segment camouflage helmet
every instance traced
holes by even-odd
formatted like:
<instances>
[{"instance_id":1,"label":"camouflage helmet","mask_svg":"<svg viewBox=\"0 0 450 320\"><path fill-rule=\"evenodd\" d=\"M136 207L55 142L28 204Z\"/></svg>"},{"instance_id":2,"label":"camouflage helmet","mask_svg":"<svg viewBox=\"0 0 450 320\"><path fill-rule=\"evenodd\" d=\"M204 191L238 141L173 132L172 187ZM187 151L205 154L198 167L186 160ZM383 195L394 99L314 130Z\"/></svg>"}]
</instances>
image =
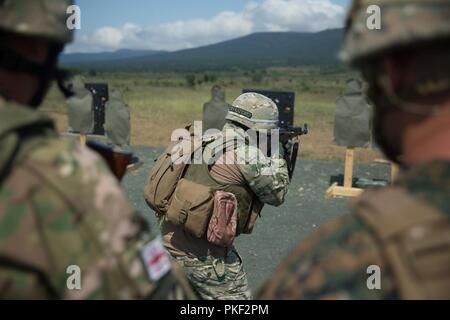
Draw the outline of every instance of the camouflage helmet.
<instances>
[{"instance_id":1,"label":"camouflage helmet","mask_svg":"<svg viewBox=\"0 0 450 320\"><path fill-rule=\"evenodd\" d=\"M0 3L0 30L28 36L45 38L53 42L64 44L72 41L73 37L73 32L67 27L66 22L68 16L66 12L68 7L73 4L73 0L2 0Z\"/></svg>"},{"instance_id":2,"label":"camouflage helmet","mask_svg":"<svg viewBox=\"0 0 450 320\"><path fill-rule=\"evenodd\" d=\"M272 100L265 96L257 93L249 92L241 95L233 102L225 119L236 122L250 129L259 130L268 130L278 128L279 117L277 105Z\"/></svg>"},{"instance_id":3,"label":"camouflage helmet","mask_svg":"<svg viewBox=\"0 0 450 320\"><path fill-rule=\"evenodd\" d=\"M354 0L347 18L345 38L343 49L340 54L341 59L352 64L356 64L361 61L380 54L388 50L396 49L415 44L447 38L450 36L450 25L449 21L450 13L450 0ZM369 17L373 14L369 8L373 5L380 7L381 29L370 30L367 25Z\"/></svg>"}]
</instances>

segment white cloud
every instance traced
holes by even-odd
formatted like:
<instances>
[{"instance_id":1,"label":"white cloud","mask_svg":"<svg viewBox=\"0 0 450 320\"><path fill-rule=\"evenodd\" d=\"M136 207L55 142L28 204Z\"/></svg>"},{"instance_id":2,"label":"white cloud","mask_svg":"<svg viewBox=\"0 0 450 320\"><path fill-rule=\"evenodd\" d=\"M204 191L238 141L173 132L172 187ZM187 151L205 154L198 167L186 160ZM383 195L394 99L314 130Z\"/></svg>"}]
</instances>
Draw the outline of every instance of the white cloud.
<instances>
[{"instance_id":1,"label":"white cloud","mask_svg":"<svg viewBox=\"0 0 450 320\"><path fill-rule=\"evenodd\" d=\"M330 28L340 27L343 23L344 9L328 0L266 0L260 5L253 8L250 12L255 22L257 31L276 31L280 30L301 31L318 31Z\"/></svg>"},{"instance_id":2,"label":"white cloud","mask_svg":"<svg viewBox=\"0 0 450 320\"><path fill-rule=\"evenodd\" d=\"M144 26L138 26L132 23L128 23L118 28L104 27L97 30L91 34L80 37L75 43L68 48L69 52L83 51L88 52L107 50L116 50L122 48L137 49L174 50L189 48L210 44L246 35L254 32L273 31L318 31L330 28L342 27L344 19L344 8L331 2L331 0L265 0L261 2L249 2L241 12L225 11L209 19L201 19L183 20L156 25Z\"/></svg>"}]
</instances>

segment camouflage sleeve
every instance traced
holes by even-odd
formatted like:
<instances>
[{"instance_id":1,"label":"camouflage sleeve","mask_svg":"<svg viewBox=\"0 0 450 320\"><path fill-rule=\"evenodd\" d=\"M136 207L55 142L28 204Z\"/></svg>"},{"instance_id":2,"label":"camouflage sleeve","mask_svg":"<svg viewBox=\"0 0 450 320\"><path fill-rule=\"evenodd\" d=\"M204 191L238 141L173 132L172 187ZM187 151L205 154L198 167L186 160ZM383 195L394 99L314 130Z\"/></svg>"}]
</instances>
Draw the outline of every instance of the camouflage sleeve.
<instances>
[{"instance_id":1,"label":"camouflage sleeve","mask_svg":"<svg viewBox=\"0 0 450 320\"><path fill-rule=\"evenodd\" d=\"M129 204L117 181L97 155L82 147L68 148L63 142L54 142L46 148L42 148L33 153L32 158L21 165L1 188L0 215L0 287L2 296L12 298L112 299L156 297L160 299L186 297L191 293L186 281L166 263L164 272L150 277L147 267L150 260L160 266L163 257L151 252L146 261L141 249L155 243Z\"/></svg>"},{"instance_id":2,"label":"camouflage sleeve","mask_svg":"<svg viewBox=\"0 0 450 320\"><path fill-rule=\"evenodd\" d=\"M304 299L308 300L325 299L397 299L396 292L390 271L386 264L375 240L365 227L357 218L351 215L347 215L331 222L321 227L298 245L280 265L274 273L273 277L264 284L258 294L259 299L282 299L291 300ZM381 289L377 289L371 286L377 279L370 278L372 274L368 266L377 266L381 269L380 278Z\"/></svg>"},{"instance_id":3,"label":"camouflage sleeve","mask_svg":"<svg viewBox=\"0 0 450 320\"><path fill-rule=\"evenodd\" d=\"M281 158L267 158L257 147L245 145L236 149L237 160L241 172L251 189L262 202L270 205L277 206L281 205L284 201L285 196L288 190L289 180L286 161Z\"/></svg>"}]
</instances>

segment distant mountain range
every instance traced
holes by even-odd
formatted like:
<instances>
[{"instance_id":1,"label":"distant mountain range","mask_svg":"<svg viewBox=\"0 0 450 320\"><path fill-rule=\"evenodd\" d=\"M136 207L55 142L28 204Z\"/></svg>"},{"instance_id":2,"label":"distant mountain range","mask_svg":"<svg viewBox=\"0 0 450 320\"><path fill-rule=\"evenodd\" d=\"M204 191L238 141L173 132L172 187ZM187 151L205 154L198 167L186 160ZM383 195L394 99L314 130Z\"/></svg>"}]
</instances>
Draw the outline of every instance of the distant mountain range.
<instances>
[{"instance_id":1,"label":"distant mountain range","mask_svg":"<svg viewBox=\"0 0 450 320\"><path fill-rule=\"evenodd\" d=\"M119 60L134 58L153 55L155 54L164 53L164 51L148 50L137 50L125 49L121 49L116 51L110 52L84 53L65 53L60 56L60 63L65 64L71 64L86 63L102 61Z\"/></svg>"},{"instance_id":2,"label":"distant mountain range","mask_svg":"<svg viewBox=\"0 0 450 320\"><path fill-rule=\"evenodd\" d=\"M247 36L206 46L172 52L151 52L128 50L121 50L114 53L80 54L63 55L61 62L64 66L81 69L86 69L128 71L194 71L224 69L235 67L244 69L277 66L316 65L335 65L340 63L337 57L342 42L343 34L343 29L333 29L315 33L287 32L256 33Z\"/></svg>"}]
</instances>

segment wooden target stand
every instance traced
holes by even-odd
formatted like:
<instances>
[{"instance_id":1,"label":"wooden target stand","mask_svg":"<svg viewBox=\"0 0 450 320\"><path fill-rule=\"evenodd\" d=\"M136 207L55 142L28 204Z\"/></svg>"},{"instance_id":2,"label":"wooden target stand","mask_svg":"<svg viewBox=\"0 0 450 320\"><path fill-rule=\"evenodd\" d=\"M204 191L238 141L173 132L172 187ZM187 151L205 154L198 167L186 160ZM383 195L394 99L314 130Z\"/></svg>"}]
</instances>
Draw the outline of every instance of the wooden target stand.
<instances>
[{"instance_id":1,"label":"wooden target stand","mask_svg":"<svg viewBox=\"0 0 450 320\"><path fill-rule=\"evenodd\" d=\"M339 186L337 182L333 183L325 192L325 198L328 199L336 197L355 197L361 195L365 190L361 188L355 188L352 186L353 178L354 154L355 149L350 147L346 149L345 161L344 176L344 186ZM390 175L391 184L395 179L399 170L397 165L386 160L382 159L378 159L374 162L385 164L391 164L391 177Z\"/></svg>"},{"instance_id":2,"label":"wooden target stand","mask_svg":"<svg viewBox=\"0 0 450 320\"><path fill-rule=\"evenodd\" d=\"M86 134L80 134L79 137L80 143L83 147L84 145L85 147L87 138Z\"/></svg>"}]
</instances>

